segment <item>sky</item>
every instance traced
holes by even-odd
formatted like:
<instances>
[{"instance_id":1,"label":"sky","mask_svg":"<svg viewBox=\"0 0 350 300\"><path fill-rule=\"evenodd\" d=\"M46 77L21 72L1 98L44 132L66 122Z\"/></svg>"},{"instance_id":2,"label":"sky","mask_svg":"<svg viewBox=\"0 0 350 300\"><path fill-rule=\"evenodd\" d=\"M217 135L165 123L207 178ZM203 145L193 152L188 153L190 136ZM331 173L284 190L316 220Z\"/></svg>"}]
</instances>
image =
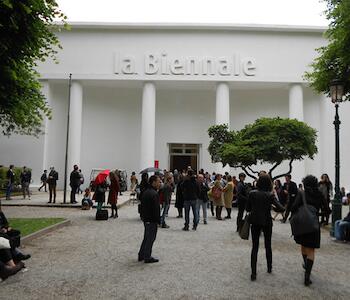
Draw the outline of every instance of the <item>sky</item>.
<instances>
[{"instance_id":1,"label":"sky","mask_svg":"<svg viewBox=\"0 0 350 300\"><path fill-rule=\"evenodd\" d=\"M211 23L256 24L293 25L327 26L328 22L323 13L326 7L325 2L320 0L56 0L60 8L68 16L68 21L75 22L81 21L86 22L149 23Z\"/></svg>"}]
</instances>

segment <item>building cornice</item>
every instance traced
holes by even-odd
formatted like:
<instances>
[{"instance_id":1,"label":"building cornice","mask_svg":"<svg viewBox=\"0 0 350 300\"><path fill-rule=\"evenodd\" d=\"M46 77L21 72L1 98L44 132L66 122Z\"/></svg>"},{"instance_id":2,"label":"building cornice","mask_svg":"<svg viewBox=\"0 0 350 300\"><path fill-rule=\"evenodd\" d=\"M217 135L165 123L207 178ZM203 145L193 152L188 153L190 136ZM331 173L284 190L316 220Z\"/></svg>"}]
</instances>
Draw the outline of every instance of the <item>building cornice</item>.
<instances>
[{"instance_id":1,"label":"building cornice","mask_svg":"<svg viewBox=\"0 0 350 300\"><path fill-rule=\"evenodd\" d=\"M288 25L279 25L257 24L220 24L198 23L121 23L99 22L68 22L72 29L83 29L106 30L173 30L206 31L239 31L272 32L285 32L318 33L324 33L327 29L327 27L321 26L310 26Z\"/></svg>"}]
</instances>

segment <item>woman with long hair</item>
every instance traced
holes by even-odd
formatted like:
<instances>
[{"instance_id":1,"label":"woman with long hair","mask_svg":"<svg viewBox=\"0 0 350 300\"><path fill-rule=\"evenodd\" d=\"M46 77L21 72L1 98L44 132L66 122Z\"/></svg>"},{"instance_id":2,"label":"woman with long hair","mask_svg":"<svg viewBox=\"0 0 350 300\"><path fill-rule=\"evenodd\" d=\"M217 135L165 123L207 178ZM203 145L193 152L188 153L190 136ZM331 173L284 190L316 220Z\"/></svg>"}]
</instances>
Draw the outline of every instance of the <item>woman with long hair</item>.
<instances>
[{"instance_id":1,"label":"woman with long hair","mask_svg":"<svg viewBox=\"0 0 350 300\"><path fill-rule=\"evenodd\" d=\"M109 176L110 178L110 183L109 190L108 201L107 203L111 204L111 218L118 218L118 213L117 204L118 194L120 190L119 179L119 177L116 171L114 172L110 172Z\"/></svg>"},{"instance_id":2,"label":"woman with long hair","mask_svg":"<svg viewBox=\"0 0 350 300\"><path fill-rule=\"evenodd\" d=\"M325 199L327 204L328 209L323 212L325 213L322 213L321 220L321 224L328 225L329 222L329 218L331 210L330 210L329 206L331 199L332 196L333 198L333 187L332 183L329 178L328 174L322 174L321 179L319 183L319 188Z\"/></svg>"},{"instance_id":3,"label":"woman with long hair","mask_svg":"<svg viewBox=\"0 0 350 300\"><path fill-rule=\"evenodd\" d=\"M305 286L309 286L312 282L310 278L311 273L315 257L315 249L320 248L320 242L321 236L319 227L317 231L310 233L297 236L293 236L297 244L301 245L301 252L303 259L303 268L305 269L304 282ZM318 181L316 177L311 175L307 175L302 181L304 186L305 200L307 204L316 207L317 212L326 210L328 205L322 193L319 189ZM294 204L291 209L292 215L297 211L299 207L303 205L303 197L302 193L298 193Z\"/></svg>"},{"instance_id":4,"label":"woman with long hair","mask_svg":"<svg viewBox=\"0 0 350 300\"><path fill-rule=\"evenodd\" d=\"M267 263L267 272L272 273L272 249L271 245L272 229L273 224L271 214L272 205L276 206L280 210L285 210L282 206L276 199L272 191L272 183L269 175L261 174L258 179L256 185L257 189L250 192L248 198L246 208L247 212L250 212L249 220L251 225L252 245L251 258L251 280L255 282L257 274L257 260L259 245L259 238L262 231L264 235L265 248Z\"/></svg>"}]
</instances>

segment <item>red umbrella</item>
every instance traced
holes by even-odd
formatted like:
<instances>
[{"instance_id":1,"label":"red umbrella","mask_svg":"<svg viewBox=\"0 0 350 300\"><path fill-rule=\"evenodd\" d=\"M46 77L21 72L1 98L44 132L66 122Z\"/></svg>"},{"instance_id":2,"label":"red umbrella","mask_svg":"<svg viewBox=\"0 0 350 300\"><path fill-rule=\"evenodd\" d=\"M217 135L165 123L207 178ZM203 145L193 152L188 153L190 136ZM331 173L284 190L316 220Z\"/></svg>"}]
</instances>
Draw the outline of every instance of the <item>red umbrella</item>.
<instances>
[{"instance_id":1,"label":"red umbrella","mask_svg":"<svg viewBox=\"0 0 350 300\"><path fill-rule=\"evenodd\" d=\"M94 184L97 185L103 183L109 174L110 172L110 170L105 170L101 172L96 176L96 177L94 181Z\"/></svg>"}]
</instances>

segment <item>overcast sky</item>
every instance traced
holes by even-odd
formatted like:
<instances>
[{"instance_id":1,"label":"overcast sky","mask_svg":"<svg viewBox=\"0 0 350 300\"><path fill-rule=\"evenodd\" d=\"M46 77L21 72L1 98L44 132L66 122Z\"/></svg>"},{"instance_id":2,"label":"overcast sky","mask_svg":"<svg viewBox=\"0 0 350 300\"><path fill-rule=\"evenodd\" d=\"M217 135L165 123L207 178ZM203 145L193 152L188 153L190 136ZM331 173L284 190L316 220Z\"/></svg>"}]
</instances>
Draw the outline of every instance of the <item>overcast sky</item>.
<instances>
[{"instance_id":1,"label":"overcast sky","mask_svg":"<svg viewBox=\"0 0 350 300\"><path fill-rule=\"evenodd\" d=\"M194 23L238 23L298 25L327 26L328 22L325 18L323 12L326 7L324 1L316 0L173 0L60 0L56 0L62 10L68 17L69 21L118 22L141 22Z\"/></svg>"}]
</instances>

